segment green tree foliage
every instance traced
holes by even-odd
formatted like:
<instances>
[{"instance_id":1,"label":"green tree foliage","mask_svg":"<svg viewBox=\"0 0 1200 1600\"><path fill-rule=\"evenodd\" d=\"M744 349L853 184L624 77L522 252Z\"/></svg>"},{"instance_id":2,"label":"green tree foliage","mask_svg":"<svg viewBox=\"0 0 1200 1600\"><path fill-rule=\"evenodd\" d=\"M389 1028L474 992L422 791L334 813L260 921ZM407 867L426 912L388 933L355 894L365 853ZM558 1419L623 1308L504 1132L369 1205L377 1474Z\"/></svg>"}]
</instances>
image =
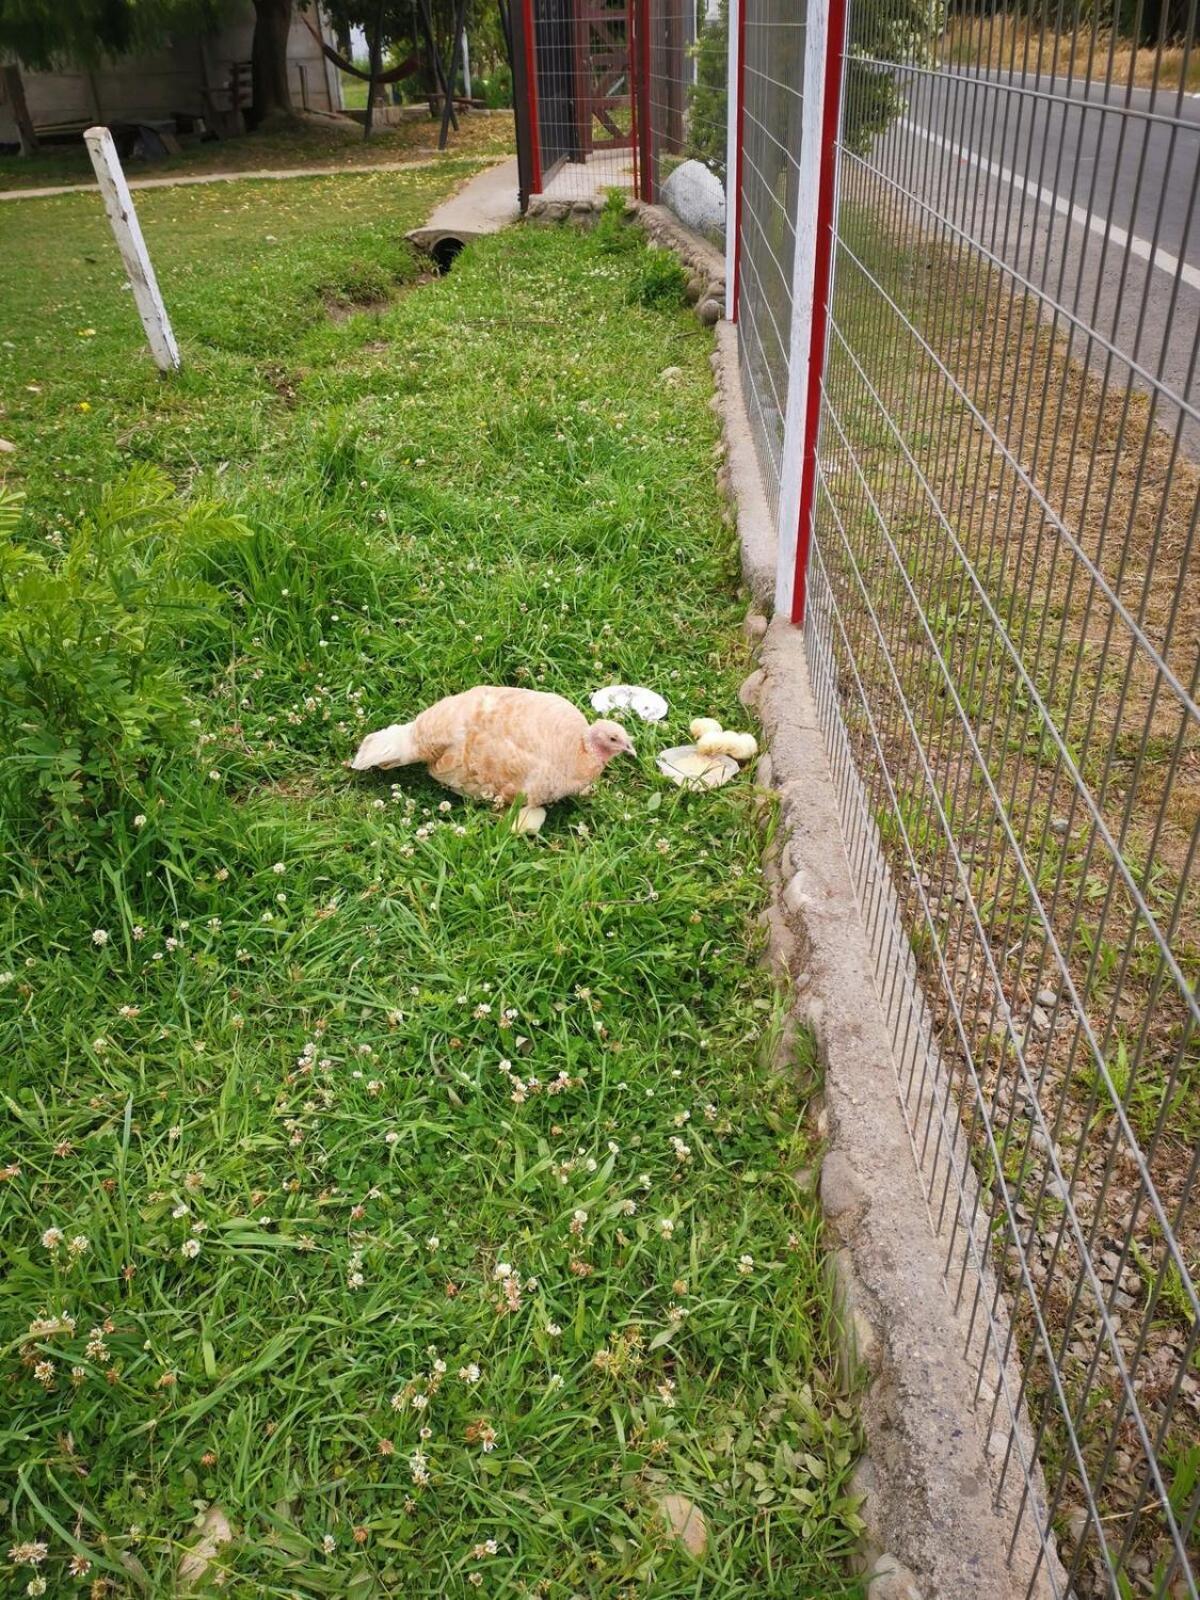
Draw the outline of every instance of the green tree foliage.
<instances>
[{"instance_id":1,"label":"green tree foliage","mask_svg":"<svg viewBox=\"0 0 1200 1600\"><path fill-rule=\"evenodd\" d=\"M726 163L728 29L728 0L721 0L717 19L700 26L694 50L696 77L690 92L687 155L701 161L724 182Z\"/></svg>"},{"instance_id":2,"label":"green tree foliage","mask_svg":"<svg viewBox=\"0 0 1200 1600\"><path fill-rule=\"evenodd\" d=\"M14 58L27 68L46 70L62 64L90 64L140 48L154 47L172 32L196 32L216 24L224 8L220 0L0 0L0 54Z\"/></svg>"},{"instance_id":3,"label":"green tree foliage","mask_svg":"<svg viewBox=\"0 0 1200 1600\"><path fill-rule=\"evenodd\" d=\"M904 98L890 63L924 63L945 22L941 0L850 0L843 139L848 148L860 153L903 110ZM718 18L701 26L694 50L697 74L690 95L687 155L702 161L724 181L726 156L728 28L728 0L721 0ZM796 60L774 65L782 81L797 81L802 70L801 33L792 29L788 36L796 41ZM780 103L781 126L794 118L794 96Z\"/></svg>"}]
</instances>

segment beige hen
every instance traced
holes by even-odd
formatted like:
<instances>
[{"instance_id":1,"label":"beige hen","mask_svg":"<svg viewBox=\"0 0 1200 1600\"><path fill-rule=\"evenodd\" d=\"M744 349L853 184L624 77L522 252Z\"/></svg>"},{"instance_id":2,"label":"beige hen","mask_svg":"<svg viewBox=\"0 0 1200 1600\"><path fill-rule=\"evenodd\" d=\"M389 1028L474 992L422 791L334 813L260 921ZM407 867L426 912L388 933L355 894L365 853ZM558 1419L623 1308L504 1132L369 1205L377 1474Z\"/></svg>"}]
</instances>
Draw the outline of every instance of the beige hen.
<instances>
[{"instance_id":1,"label":"beige hen","mask_svg":"<svg viewBox=\"0 0 1200 1600\"><path fill-rule=\"evenodd\" d=\"M394 725L366 736L351 763L355 771L423 763L434 778L454 792L507 805L519 797L524 801L516 823L517 832L536 832L544 821L546 805L583 790L598 778L610 759L622 753L636 753L622 726L606 719L589 725L580 710L559 695L517 688L480 686L438 701L409 723Z\"/></svg>"}]
</instances>

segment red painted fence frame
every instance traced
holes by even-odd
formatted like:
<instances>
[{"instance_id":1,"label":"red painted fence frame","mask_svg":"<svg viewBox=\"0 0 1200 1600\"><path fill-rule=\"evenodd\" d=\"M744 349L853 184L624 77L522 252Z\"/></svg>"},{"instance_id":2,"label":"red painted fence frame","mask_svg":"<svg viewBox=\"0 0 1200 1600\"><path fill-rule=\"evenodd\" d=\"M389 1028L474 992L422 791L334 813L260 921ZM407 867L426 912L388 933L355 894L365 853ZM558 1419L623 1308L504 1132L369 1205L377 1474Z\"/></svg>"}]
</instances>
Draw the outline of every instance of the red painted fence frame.
<instances>
[{"instance_id":1,"label":"red painted fence frame","mask_svg":"<svg viewBox=\"0 0 1200 1600\"><path fill-rule=\"evenodd\" d=\"M542 178L537 75L535 44L535 25L532 0L521 0L524 61L528 110L531 171L530 193L537 194L541 192Z\"/></svg>"},{"instance_id":2,"label":"red painted fence frame","mask_svg":"<svg viewBox=\"0 0 1200 1600\"><path fill-rule=\"evenodd\" d=\"M847 0L829 0L827 42L822 103L821 152L818 191L812 310L807 381L807 401L804 415L805 433L802 450L798 526L791 621L798 626L804 622L807 597L807 580L815 506L815 485L822 388L830 311L830 295L836 224L837 155L845 52Z\"/></svg>"}]
</instances>

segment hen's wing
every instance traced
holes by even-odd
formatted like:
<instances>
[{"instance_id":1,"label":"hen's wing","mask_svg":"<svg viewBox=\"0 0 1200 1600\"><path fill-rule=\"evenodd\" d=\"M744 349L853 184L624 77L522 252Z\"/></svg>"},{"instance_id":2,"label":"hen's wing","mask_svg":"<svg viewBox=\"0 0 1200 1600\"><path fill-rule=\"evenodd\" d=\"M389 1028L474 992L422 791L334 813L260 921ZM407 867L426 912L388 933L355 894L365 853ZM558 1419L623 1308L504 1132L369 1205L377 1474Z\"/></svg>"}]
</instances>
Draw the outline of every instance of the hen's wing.
<instances>
[{"instance_id":1,"label":"hen's wing","mask_svg":"<svg viewBox=\"0 0 1200 1600\"><path fill-rule=\"evenodd\" d=\"M592 780L593 772L580 773L587 722L578 709L560 696L528 690L482 686L438 702L416 720L418 742L432 776L458 792L509 803L521 794L534 806L571 792Z\"/></svg>"}]
</instances>

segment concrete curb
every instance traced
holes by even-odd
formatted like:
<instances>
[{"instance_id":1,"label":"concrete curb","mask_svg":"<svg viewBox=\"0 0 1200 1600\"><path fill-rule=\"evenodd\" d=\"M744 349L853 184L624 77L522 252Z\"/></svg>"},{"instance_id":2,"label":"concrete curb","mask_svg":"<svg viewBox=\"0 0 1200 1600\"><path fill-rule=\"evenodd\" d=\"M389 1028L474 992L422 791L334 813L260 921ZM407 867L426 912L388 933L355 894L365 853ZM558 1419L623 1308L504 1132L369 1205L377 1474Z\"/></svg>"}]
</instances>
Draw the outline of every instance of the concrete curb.
<instances>
[{"instance_id":1,"label":"concrete curb","mask_svg":"<svg viewBox=\"0 0 1200 1600\"><path fill-rule=\"evenodd\" d=\"M976 1383L981 1340L970 1324L971 1294L956 1308L945 1278L947 1245L936 1238L900 1096L892 1040L878 996L879 973L851 879L825 741L811 689L803 634L779 616L768 623L774 589L776 539L742 395L734 329L721 322L712 361L724 426L724 488L736 511L745 580L761 612L747 618L747 633L760 639L760 669L747 684L764 728L768 753L760 761L759 781L778 791L782 816L767 867L772 899L766 918L770 960L793 993L795 1013L816 1030L826 1083L819 1130L826 1143L820 1183L848 1364L866 1378L860 1400L867 1450L856 1477L867 1534L860 1556L871 1600L1005 1600L1051 1593L1031 1516L1023 1522L1010 1558L1007 1547L1016 1523L1022 1477L1014 1466L1002 1495L996 1489L1010 1433L988 1435L993 1389ZM1017 1375L1008 1369L1009 1394L1019 1393ZM918 1112L932 1102L919 1095Z\"/></svg>"}]
</instances>

